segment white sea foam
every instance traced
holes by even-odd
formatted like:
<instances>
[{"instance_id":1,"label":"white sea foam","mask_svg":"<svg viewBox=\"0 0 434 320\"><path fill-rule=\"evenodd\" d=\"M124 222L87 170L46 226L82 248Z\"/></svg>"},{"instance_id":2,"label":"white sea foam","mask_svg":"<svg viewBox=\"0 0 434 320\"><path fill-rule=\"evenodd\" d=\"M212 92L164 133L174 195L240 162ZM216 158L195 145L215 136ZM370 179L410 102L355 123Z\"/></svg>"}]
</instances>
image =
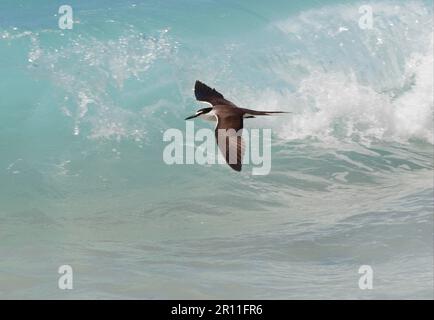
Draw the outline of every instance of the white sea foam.
<instances>
[{"instance_id":1,"label":"white sea foam","mask_svg":"<svg viewBox=\"0 0 434 320\"><path fill-rule=\"evenodd\" d=\"M258 52L253 50L250 58L249 48L240 44L236 47L223 43L224 52L217 51L218 62L210 58L191 62L186 72L206 73L209 78L223 75L228 83L238 83L230 89L244 105L262 109L294 111L293 115L264 120L259 120L274 128L278 136L284 139L301 139L312 137L323 139L351 139L367 143L373 140L398 140L419 139L433 143L433 64L432 15L429 8L422 2L416 1L398 5L386 1L373 3L374 23L372 30L361 30L358 25L359 13L357 4L327 6L302 12L287 19L271 23L268 28L280 30L294 51L280 57L271 52L259 67L272 74L275 79L287 84L287 89L260 86L262 90L244 88L242 82L234 80L233 61L254 59ZM71 45L58 49L41 48L37 34L16 31L2 34L7 38L30 36L31 42L28 61L50 75L52 80L71 97L60 108L74 119L73 134L80 135L83 122L91 123L89 137L119 139L125 137L142 140L145 132L143 124L138 124L136 120L141 117L143 122L160 122L147 112L155 109L150 105L143 111L127 110L115 100L109 90L123 91L126 80L133 78L140 80L159 58L173 57L179 61L181 71L185 71L186 62L177 56L178 42L170 38L168 30L164 29L152 36L145 36L133 28L127 35L105 40L79 36L73 39ZM192 94L189 89L181 94Z\"/></svg>"},{"instance_id":2,"label":"white sea foam","mask_svg":"<svg viewBox=\"0 0 434 320\"><path fill-rule=\"evenodd\" d=\"M300 139L308 137L327 138L350 138L369 143L373 139L406 141L412 138L420 139L433 143L433 48L432 15L421 2L412 2L399 6L386 2L372 4L375 17L373 30L361 30L357 24L359 16L355 6L337 5L303 12L286 20L272 24L288 36L288 41L292 41L301 48L303 56L293 61L305 70L305 74L297 79L281 70L276 75L296 88L292 91L280 91L269 89L259 94L252 92L257 105L265 105L269 109L284 109L294 111L294 115L288 120L277 119L267 123L275 127L279 136L286 139ZM278 70L279 66L273 68Z\"/></svg>"},{"instance_id":3,"label":"white sea foam","mask_svg":"<svg viewBox=\"0 0 434 320\"><path fill-rule=\"evenodd\" d=\"M48 75L56 86L67 94L64 103L60 108L65 115L74 119L73 134L80 136L82 123L90 123L91 130L86 136L96 139L113 138L117 140L125 138L132 138L136 141L143 141L146 131L142 124L138 123L139 114L129 110L115 101L107 91L112 90L122 91L125 81L132 78L140 80L157 59L164 58L176 49L176 44L170 41L167 28L152 36L147 36L131 28L126 35L104 41L95 38L78 36L72 39L66 47L53 49L41 47L38 35L29 33L30 41L30 47L28 58L34 71L45 77Z\"/></svg>"}]
</instances>

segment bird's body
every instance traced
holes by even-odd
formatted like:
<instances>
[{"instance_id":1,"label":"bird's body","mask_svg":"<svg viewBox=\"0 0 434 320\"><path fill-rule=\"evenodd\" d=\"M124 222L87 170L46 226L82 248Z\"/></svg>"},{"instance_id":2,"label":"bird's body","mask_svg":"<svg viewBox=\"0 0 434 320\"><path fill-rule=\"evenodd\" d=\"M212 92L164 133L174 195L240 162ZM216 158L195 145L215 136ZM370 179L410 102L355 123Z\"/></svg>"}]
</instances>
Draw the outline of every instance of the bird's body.
<instances>
[{"instance_id":1,"label":"bird's body","mask_svg":"<svg viewBox=\"0 0 434 320\"><path fill-rule=\"evenodd\" d=\"M194 90L197 101L211 103L211 107L199 109L195 115L186 118L186 120L198 117L205 120L217 122L215 131L216 141L229 166L236 171L241 171L242 163L242 158L244 150L244 144L241 136L243 127L243 120L247 118L254 118L261 115L269 115L279 113L286 113L281 111L259 111L239 107L230 101L224 98L222 94L199 81L196 81Z\"/></svg>"},{"instance_id":2,"label":"bird's body","mask_svg":"<svg viewBox=\"0 0 434 320\"><path fill-rule=\"evenodd\" d=\"M198 117L204 120L209 121L217 121L217 114L220 114L226 111L224 110L227 109L226 113L227 112L234 112L234 107L225 105L215 105L210 112L199 115ZM250 118L254 118L254 114L247 113L248 109L244 109L247 111L242 114L243 119ZM237 107L237 109L243 110L242 109Z\"/></svg>"}]
</instances>

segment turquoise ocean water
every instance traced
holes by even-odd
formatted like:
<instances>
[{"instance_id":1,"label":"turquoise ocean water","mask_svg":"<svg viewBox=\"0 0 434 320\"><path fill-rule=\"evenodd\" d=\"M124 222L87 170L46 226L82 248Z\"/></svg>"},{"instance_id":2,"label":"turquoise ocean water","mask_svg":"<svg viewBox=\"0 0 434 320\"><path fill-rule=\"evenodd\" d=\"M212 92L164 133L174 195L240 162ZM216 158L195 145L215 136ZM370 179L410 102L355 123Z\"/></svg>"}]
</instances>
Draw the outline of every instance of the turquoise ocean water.
<instances>
[{"instance_id":1,"label":"turquoise ocean water","mask_svg":"<svg viewBox=\"0 0 434 320\"><path fill-rule=\"evenodd\" d=\"M169 298L321 299L433 298L433 6L431 1L213 1L209 0L129 1L70 1L75 22L71 31L58 28L60 1L0 1L0 299ZM249 165L239 174L225 166L167 165L163 162L163 132L170 127L185 130L184 118L200 107L191 91L196 78L217 88L236 104L255 109L292 111L291 116L249 120L247 127L272 128L272 166L269 176L252 176ZM58 289L58 269L62 265L70 265L74 272L74 290ZM373 290L359 290L360 265L371 265L373 272ZM372 29L359 28L361 5L371 5L374 19ZM195 121L196 128L213 128L209 123Z\"/></svg>"}]
</instances>

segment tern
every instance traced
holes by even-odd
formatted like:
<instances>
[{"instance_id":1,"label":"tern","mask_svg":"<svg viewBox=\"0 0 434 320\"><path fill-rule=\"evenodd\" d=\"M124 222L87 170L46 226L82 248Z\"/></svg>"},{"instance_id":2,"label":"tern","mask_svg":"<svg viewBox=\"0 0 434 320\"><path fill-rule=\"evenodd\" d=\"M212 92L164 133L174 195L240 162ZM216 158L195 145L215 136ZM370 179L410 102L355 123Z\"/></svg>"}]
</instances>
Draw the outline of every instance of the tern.
<instances>
[{"instance_id":1,"label":"tern","mask_svg":"<svg viewBox=\"0 0 434 320\"><path fill-rule=\"evenodd\" d=\"M195 96L198 101L209 103L212 107L203 108L196 111L194 115L184 118L187 120L198 117L208 121L216 121L215 134L216 141L220 150L229 166L236 171L241 171L242 167L242 159L244 151L244 143L242 138L243 120L247 118L254 118L257 116L268 116L273 114L288 113L283 111L260 111L243 108L237 106L229 100L225 99L223 95L216 90L197 80L194 89Z\"/></svg>"}]
</instances>

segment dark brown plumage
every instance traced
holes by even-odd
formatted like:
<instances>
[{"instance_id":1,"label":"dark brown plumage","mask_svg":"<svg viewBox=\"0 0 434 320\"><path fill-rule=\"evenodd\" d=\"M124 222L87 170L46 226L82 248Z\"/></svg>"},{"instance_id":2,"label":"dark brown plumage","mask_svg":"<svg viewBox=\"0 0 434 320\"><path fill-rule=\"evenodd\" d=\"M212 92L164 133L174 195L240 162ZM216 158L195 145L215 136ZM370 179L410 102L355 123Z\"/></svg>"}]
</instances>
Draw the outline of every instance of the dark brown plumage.
<instances>
[{"instance_id":1,"label":"dark brown plumage","mask_svg":"<svg viewBox=\"0 0 434 320\"><path fill-rule=\"evenodd\" d=\"M258 111L244 108L240 108L230 101L224 98L224 96L216 90L199 81L196 81L194 90L195 96L198 101L206 102L211 104L213 108L205 108L198 110L196 114L186 118L186 120L198 117L217 122L215 133L216 140L220 150L229 166L236 171L241 171L242 165L242 160L244 152L244 142L242 138L243 119L248 118L253 118L260 115L270 115L280 113L287 113L280 111Z\"/></svg>"}]
</instances>

